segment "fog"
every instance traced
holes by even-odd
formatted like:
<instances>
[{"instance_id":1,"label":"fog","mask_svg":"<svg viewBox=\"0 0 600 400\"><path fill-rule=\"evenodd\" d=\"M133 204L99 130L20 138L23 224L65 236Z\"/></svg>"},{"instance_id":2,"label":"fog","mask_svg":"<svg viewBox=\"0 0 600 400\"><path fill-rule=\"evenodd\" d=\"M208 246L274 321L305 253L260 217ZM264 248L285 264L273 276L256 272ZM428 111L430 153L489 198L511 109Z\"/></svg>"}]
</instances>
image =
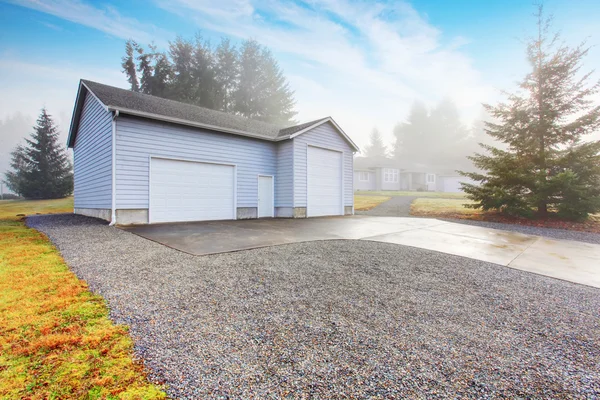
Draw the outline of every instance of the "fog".
<instances>
[{"instance_id":1,"label":"fog","mask_svg":"<svg viewBox=\"0 0 600 400\"><path fill-rule=\"evenodd\" d=\"M23 24L6 27L0 59L0 144L0 174L4 173L9 161L9 153L22 138L28 135L41 107L47 107L59 125L63 144L66 139L78 80L83 78L121 87L129 87L121 66L125 40L132 38L145 46L153 41L161 52L180 34L190 38L197 30L216 45L221 37L230 38L235 45L251 37L272 50L296 99L296 119L299 123L331 115L362 150L368 146L370 133L376 126L389 153L396 154L399 135L412 143L404 146L403 155L461 166L451 158L462 160L481 137L481 102L495 103L502 98L500 90L512 91L527 71L523 39L535 29L531 3L510 8L491 3L471 11L472 19L432 9L427 4L393 3L316 2L313 7L301 7L292 3L237 2L223 1L218 6L171 0L151 5L163 19L140 15L125 4L108 9L102 3L85 1L37 2L24 0L16 4L2 4L2 10L7 16L22 17ZM600 9L550 1L547 8L555 17L555 25L567 43L574 45L587 38L591 47L600 44L597 28ZM444 101L453 103L458 130L430 130L425 134L410 137L411 111L417 101L431 113ZM586 59L584 69L588 70L600 64L600 46L595 46Z\"/></svg>"}]
</instances>

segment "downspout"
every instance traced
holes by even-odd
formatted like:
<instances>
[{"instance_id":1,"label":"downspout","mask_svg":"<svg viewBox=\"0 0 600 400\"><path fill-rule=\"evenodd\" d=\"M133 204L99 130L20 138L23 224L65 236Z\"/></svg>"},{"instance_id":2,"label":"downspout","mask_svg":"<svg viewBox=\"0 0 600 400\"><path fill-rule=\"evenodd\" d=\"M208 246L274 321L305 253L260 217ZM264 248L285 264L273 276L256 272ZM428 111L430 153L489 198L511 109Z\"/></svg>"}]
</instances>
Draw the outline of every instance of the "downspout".
<instances>
[{"instance_id":1,"label":"downspout","mask_svg":"<svg viewBox=\"0 0 600 400\"><path fill-rule=\"evenodd\" d=\"M112 119L112 194L111 217L111 221L109 225L112 226L116 224L116 119L119 115L119 111L115 109Z\"/></svg>"}]
</instances>

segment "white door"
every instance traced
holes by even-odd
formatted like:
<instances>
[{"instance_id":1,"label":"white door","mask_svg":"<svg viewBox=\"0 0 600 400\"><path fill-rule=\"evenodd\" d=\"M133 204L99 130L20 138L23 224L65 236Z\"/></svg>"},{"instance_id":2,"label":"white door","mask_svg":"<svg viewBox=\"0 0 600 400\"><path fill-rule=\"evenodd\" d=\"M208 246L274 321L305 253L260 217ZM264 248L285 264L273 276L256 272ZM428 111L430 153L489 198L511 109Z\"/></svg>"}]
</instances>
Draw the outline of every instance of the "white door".
<instances>
[{"instance_id":1,"label":"white door","mask_svg":"<svg viewBox=\"0 0 600 400\"><path fill-rule=\"evenodd\" d=\"M436 187L436 175L434 174L426 174L426 179L427 191L435 191Z\"/></svg>"},{"instance_id":2,"label":"white door","mask_svg":"<svg viewBox=\"0 0 600 400\"><path fill-rule=\"evenodd\" d=\"M339 215L343 215L342 194L342 153L316 147L308 146L307 163L307 216L312 217L316 216Z\"/></svg>"},{"instance_id":3,"label":"white door","mask_svg":"<svg viewBox=\"0 0 600 400\"><path fill-rule=\"evenodd\" d=\"M215 220L235 219L234 191L235 181L235 166L195 162L152 158L150 164L150 197L149 214L151 223L164 222Z\"/></svg>"},{"instance_id":4,"label":"white door","mask_svg":"<svg viewBox=\"0 0 600 400\"><path fill-rule=\"evenodd\" d=\"M267 217L274 217L274 205L273 182L273 176L258 176L258 218Z\"/></svg>"}]
</instances>

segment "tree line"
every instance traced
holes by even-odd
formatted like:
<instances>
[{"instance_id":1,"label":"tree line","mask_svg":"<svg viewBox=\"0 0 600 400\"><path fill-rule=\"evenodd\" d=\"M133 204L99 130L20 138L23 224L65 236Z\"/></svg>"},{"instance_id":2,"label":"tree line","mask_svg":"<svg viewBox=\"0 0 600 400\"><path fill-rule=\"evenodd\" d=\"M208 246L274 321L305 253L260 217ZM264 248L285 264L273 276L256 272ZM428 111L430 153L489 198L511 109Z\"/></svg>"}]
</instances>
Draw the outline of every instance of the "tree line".
<instances>
[{"instance_id":1,"label":"tree line","mask_svg":"<svg viewBox=\"0 0 600 400\"><path fill-rule=\"evenodd\" d=\"M155 45L150 45L145 49L133 40L128 40L125 45L125 54L122 59L122 68L127 77L131 90L243 116L249 118L280 125L291 125L296 114L294 95L277 61L269 49L253 40L246 40L238 47L224 37L215 48L199 34L192 39L186 39L179 37L169 43L168 51L158 51Z\"/></svg>"},{"instance_id":2,"label":"tree line","mask_svg":"<svg viewBox=\"0 0 600 400\"><path fill-rule=\"evenodd\" d=\"M408 168L418 164L447 169L467 168L471 164L467 157L475 151L481 141L490 142L485 137L483 126L483 120L478 120L471 126L466 126L461 120L458 108L452 100L446 98L439 102L436 106L429 108L421 101L414 101L404 122L397 123L393 130L394 141L391 147L386 146L378 129L374 128L370 135L369 144L365 147L364 156L379 158L385 157L397 159L400 165L404 165Z\"/></svg>"}]
</instances>

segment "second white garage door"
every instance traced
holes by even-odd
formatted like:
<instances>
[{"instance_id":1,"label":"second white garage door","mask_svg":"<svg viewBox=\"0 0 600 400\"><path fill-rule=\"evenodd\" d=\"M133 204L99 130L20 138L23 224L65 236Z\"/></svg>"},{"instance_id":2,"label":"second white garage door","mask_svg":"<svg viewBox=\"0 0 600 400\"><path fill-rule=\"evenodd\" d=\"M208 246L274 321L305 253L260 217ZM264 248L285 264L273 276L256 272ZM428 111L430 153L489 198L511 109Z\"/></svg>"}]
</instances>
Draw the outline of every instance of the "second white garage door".
<instances>
[{"instance_id":1,"label":"second white garage door","mask_svg":"<svg viewBox=\"0 0 600 400\"><path fill-rule=\"evenodd\" d=\"M153 158L150 167L150 223L234 219L235 179L235 166L154 158Z\"/></svg>"},{"instance_id":2,"label":"second white garage door","mask_svg":"<svg viewBox=\"0 0 600 400\"><path fill-rule=\"evenodd\" d=\"M312 217L316 216L339 215L343 215L342 194L342 153L340 152L309 146L307 150L307 216Z\"/></svg>"}]
</instances>

